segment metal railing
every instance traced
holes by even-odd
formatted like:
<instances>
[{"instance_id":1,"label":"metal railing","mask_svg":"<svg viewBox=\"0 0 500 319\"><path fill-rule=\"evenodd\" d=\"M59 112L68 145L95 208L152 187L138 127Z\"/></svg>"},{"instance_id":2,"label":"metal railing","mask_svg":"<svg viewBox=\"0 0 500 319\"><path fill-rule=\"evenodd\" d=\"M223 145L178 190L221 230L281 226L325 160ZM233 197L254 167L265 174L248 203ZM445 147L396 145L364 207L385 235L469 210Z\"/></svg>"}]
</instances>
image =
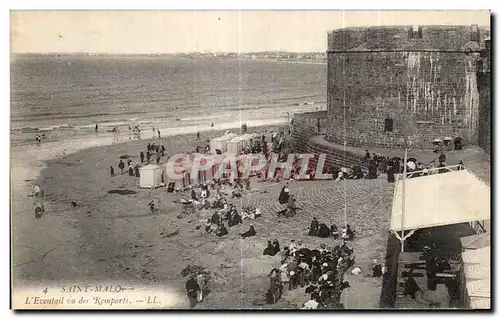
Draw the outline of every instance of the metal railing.
<instances>
[{"instance_id":1,"label":"metal railing","mask_svg":"<svg viewBox=\"0 0 500 319\"><path fill-rule=\"evenodd\" d=\"M433 168L427 169L417 170L409 172L406 173L406 178L418 177L422 174L426 173L428 175L433 175L437 173L439 173L443 171L450 171L448 172L455 171L464 170L465 168L464 166L459 164L460 165L453 165L442 167ZM395 174L395 180L402 180L403 178L404 173L399 173L401 174Z\"/></svg>"},{"instance_id":2,"label":"metal railing","mask_svg":"<svg viewBox=\"0 0 500 319\"><path fill-rule=\"evenodd\" d=\"M485 233L486 231L483 224L479 221L469 222L470 225L474 230L476 234L478 234Z\"/></svg>"}]
</instances>

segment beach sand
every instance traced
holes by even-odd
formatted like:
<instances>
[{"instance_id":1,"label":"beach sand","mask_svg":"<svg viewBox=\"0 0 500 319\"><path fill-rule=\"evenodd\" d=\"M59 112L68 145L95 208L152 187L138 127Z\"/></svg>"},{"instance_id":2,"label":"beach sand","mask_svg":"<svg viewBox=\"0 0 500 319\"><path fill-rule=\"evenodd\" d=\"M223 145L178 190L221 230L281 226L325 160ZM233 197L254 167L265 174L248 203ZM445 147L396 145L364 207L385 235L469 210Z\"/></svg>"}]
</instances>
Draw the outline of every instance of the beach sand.
<instances>
[{"instance_id":1,"label":"beach sand","mask_svg":"<svg viewBox=\"0 0 500 319\"><path fill-rule=\"evenodd\" d=\"M108 188L128 187L138 191L138 180L124 175L109 180L109 166L113 165L118 173L117 163L120 155L130 154L136 162L140 162L138 154L148 142L163 143L170 154L177 152L193 151L197 145L205 145L208 139L222 135L228 128L239 133L240 122L228 122L207 126L194 126L174 129L161 128L162 138L150 139L154 132L145 129L141 134L141 140L129 140L128 134L122 134L117 141L113 134L107 133L92 134L84 138L43 143L39 145L25 145L11 150L11 194L13 283L14 287L28 286L59 285L65 282L74 282L80 280L96 282L125 282L136 285L147 284L149 279L140 276L124 277L116 258L110 262L96 256L109 257L111 251L116 252L144 250L143 244L152 242L151 234L158 235L159 230L168 230L173 218L166 215L150 216L146 203L130 201L114 202L109 206L106 197ZM45 190L46 199L45 206L47 212L42 219L34 219L34 202L31 196L33 183L39 185ZM249 122L249 132L276 128L275 124L284 124L282 119ZM134 209L138 212L129 214L135 230L128 229L129 221L126 216L119 216L121 212ZM169 248L170 257L176 254L183 248L175 246ZM80 206L76 209L72 209L70 201L76 201ZM195 131L200 131L201 139L196 141ZM252 126L267 123L271 125L253 127ZM145 201L149 201L148 196L143 196ZM155 252L152 256L162 253ZM165 195L165 189L160 194Z\"/></svg>"},{"instance_id":2,"label":"beach sand","mask_svg":"<svg viewBox=\"0 0 500 319\"><path fill-rule=\"evenodd\" d=\"M138 188L138 179L125 173L112 178L109 174L109 165L117 166L120 155L130 155L135 162L140 162L138 154L149 141L159 143L159 139L149 140L136 140L113 144L113 136L100 135L65 143L49 143L12 151L12 209L14 286L55 286L69 283L110 284L125 286L154 286L175 297L168 307L187 308L184 285L186 280L180 271L188 265L205 266L211 273L213 278L210 283L211 293L197 308L224 309L269 307L262 302L270 281L266 276L272 268L279 266L279 257L261 256L268 239L278 238L284 247L293 239L302 239L306 247L319 247L320 243L335 245L341 242L306 236L312 215L327 223L334 221L340 226L344 215L344 189L342 184L329 181L305 182L291 182L291 191L296 194L301 211L300 216L282 220L274 215L280 208L276 199L282 184L270 182L252 182L253 193L231 202L240 210L242 205L252 203L259 205L264 217L230 228L228 236L221 238L205 234L203 223L212 213L203 211L177 218L184 208L172 201L189 197L188 193L170 194L163 188L152 190ZM381 179L368 181L349 181L346 195L352 198L359 196L369 200L352 211L350 218L365 238L353 243L358 263L367 270L372 259L384 260L389 218L389 206L392 195L391 186ZM343 297L348 308L378 308L381 280L362 277L350 279L352 290ZM194 150L197 144L222 134L220 129L228 129L230 125L205 129L199 142L194 134L165 136L170 132L162 129L162 142L170 154ZM34 219L33 203L30 197L32 183L39 183L46 192L46 214L40 219ZM281 302L270 307L299 307L308 297L299 291L286 292ZM247 230L251 222L256 226L257 236L243 240L238 235ZM159 201L159 213L150 214L147 204L152 198ZM107 193L113 189L129 189L138 193L125 196ZM262 131L265 127L249 127L249 131ZM79 206L72 208L71 201L77 202ZM365 292L362 299L357 293L361 291ZM358 199L348 201L352 206ZM187 127L178 133L186 133Z\"/></svg>"}]
</instances>

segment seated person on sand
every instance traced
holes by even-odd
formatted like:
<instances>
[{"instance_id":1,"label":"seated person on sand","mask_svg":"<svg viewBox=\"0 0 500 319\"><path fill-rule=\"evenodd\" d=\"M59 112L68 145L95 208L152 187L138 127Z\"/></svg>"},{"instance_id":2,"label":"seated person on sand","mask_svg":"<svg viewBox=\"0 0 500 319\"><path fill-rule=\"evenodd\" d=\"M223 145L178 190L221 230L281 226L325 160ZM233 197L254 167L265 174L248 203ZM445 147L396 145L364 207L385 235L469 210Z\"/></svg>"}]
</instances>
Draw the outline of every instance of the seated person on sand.
<instances>
[{"instance_id":1,"label":"seated person on sand","mask_svg":"<svg viewBox=\"0 0 500 319\"><path fill-rule=\"evenodd\" d=\"M273 245L271 241L268 241L267 247L264 249L263 254L263 255L267 255L272 256L276 255L278 251L276 251L274 246Z\"/></svg>"},{"instance_id":2,"label":"seated person on sand","mask_svg":"<svg viewBox=\"0 0 500 319\"><path fill-rule=\"evenodd\" d=\"M338 239L340 235L340 232L338 230L336 225L334 224L332 224L330 228L330 232L331 236L335 239Z\"/></svg>"},{"instance_id":3,"label":"seated person on sand","mask_svg":"<svg viewBox=\"0 0 500 319\"><path fill-rule=\"evenodd\" d=\"M205 199L203 199L199 208L202 209L210 209L211 205L209 200Z\"/></svg>"},{"instance_id":4,"label":"seated person on sand","mask_svg":"<svg viewBox=\"0 0 500 319\"><path fill-rule=\"evenodd\" d=\"M251 220L255 219L255 215L252 211L247 208L243 210L242 211L242 219L243 221L248 219Z\"/></svg>"},{"instance_id":5,"label":"seated person on sand","mask_svg":"<svg viewBox=\"0 0 500 319\"><path fill-rule=\"evenodd\" d=\"M191 191L191 198L193 201L197 201L198 200L197 197L196 192L194 188L192 188Z\"/></svg>"},{"instance_id":6,"label":"seated person on sand","mask_svg":"<svg viewBox=\"0 0 500 319\"><path fill-rule=\"evenodd\" d=\"M36 203L35 212L35 217L36 219L40 219L42 215L45 210L44 211L44 207L43 203L38 203L37 205Z\"/></svg>"},{"instance_id":7,"label":"seated person on sand","mask_svg":"<svg viewBox=\"0 0 500 319\"><path fill-rule=\"evenodd\" d=\"M316 217L313 217L313 219L311 223L309 228L309 232L308 235L311 236L316 236L319 228L319 223Z\"/></svg>"},{"instance_id":8,"label":"seated person on sand","mask_svg":"<svg viewBox=\"0 0 500 319\"><path fill-rule=\"evenodd\" d=\"M212 227L213 223L212 225L212 220L210 219L208 219L205 225L205 230L207 233L211 233L213 231Z\"/></svg>"},{"instance_id":9,"label":"seated person on sand","mask_svg":"<svg viewBox=\"0 0 500 319\"><path fill-rule=\"evenodd\" d=\"M375 259L373 260L372 273L372 277L381 277L383 273L382 272L382 265L377 261L379 260Z\"/></svg>"},{"instance_id":10,"label":"seated person on sand","mask_svg":"<svg viewBox=\"0 0 500 319\"><path fill-rule=\"evenodd\" d=\"M360 166L358 165L357 165L353 167L353 174L352 178L355 179L361 179L365 176L364 175Z\"/></svg>"},{"instance_id":11,"label":"seated person on sand","mask_svg":"<svg viewBox=\"0 0 500 319\"><path fill-rule=\"evenodd\" d=\"M321 242L320 247L318 250L320 253L327 252L326 246L323 242L322 244Z\"/></svg>"},{"instance_id":12,"label":"seated person on sand","mask_svg":"<svg viewBox=\"0 0 500 319\"><path fill-rule=\"evenodd\" d=\"M347 224L345 228L343 228L342 233L342 239L347 240L351 240L353 239L355 234L352 230L350 226L350 225Z\"/></svg>"},{"instance_id":13,"label":"seated person on sand","mask_svg":"<svg viewBox=\"0 0 500 319\"><path fill-rule=\"evenodd\" d=\"M338 171L337 176L335 180L336 181L340 181L344 180L344 176L343 176L344 174L342 170L342 169Z\"/></svg>"},{"instance_id":14,"label":"seated person on sand","mask_svg":"<svg viewBox=\"0 0 500 319\"><path fill-rule=\"evenodd\" d=\"M276 239L274 239L272 243L274 248L275 248L276 252L279 252L280 250L280 245L278 240Z\"/></svg>"},{"instance_id":15,"label":"seated person on sand","mask_svg":"<svg viewBox=\"0 0 500 319\"><path fill-rule=\"evenodd\" d=\"M290 244L289 246L289 250L291 255L294 256L296 251L297 251L297 243L296 245L295 240L292 239Z\"/></svg>"},{"instance_id":16,"label":"seated person on sand","mask_svg":"<svg viewBox=\"0 0 500 319\"><path fill-rule=\"evenodd\" d=\"M148 205L150 209L150 212L153 213L159 210L155 207L155 205L154 200L153 200L149 202Z\"/></svg>"},{"instance_id":17,"label":"seated person on sand","mask_svg":"<svg viewBox=\"0 0 500 319\"><path fill-rule=\"evenodd\" d=\"M256 234L255 230L253 226L254 225L250 225L250 227L248 231L242 234L241 235L242 238L246 238L248 237L255 236Z\"/></svg>"},{"instance_id":18,"label":"seated person on sand","mask_svg":"<svg viewBox=\"0 0 500 319\"><path fill-rule=\"evenodd\" d=\"M304 246L302 240L298 240L296 247L295 246L296 251L299 251L304 248Z\"/></svg>"},{"instance_id":19,"label":"seated person on sand","mask_svg":"<svg viewBox=\"0 0 500 319\"><path fill-rule=\"evenodd\" d=\"M241 190L240 192L239 188L235 188L232 192L232 196L231 197L232 199L236 198L240 198L242 197Z\"/></svg>"},{"instance_id":20,"label":"seated person on sand","mask_svg":"<svg viewBox=\"0 0 500 319\"><path fill-rule=\"evenodd\" d=\"M330 235L330 230L325 223L320 223L318 231L317 236L321 238L328 238Z\"/></svg>"},{"instance_id":21,"label":"seated person on sand","mask_svg":"<svg viewBox=\"0 0 500 319\"><path fill-rule=\"evenodd\" d=\"M242 217L238 214L236 210L229 212L228 221L228 226L231 227L242 223Z\"/></svg>"},{"instance_id":22,"label":"seated person on sand","mask_svg":"<svg viewBox=\"0 0 500 319\"><path fill-rule=\"evenodd\" d=\"M213 213L211 218L211 222L214 224L219 225L221 222L221 218L217 211Z\"/></svg>"},{"instance_id":23,"label":"seated person on sand","mask_svg":"<svg viewBox=\"0 0 500 319\"><path fill-rule=\"evenodd\" d=\"M283 250L280 254L281 254L281 263L286 263L291 255L290 248L285 246Z\"/></svg>"},{"instance_id":24,"label":"seated person on sand","mask_svg":"<svg viewBox=\"0 0 500 319\"><path fill-rule=\"evenodd\" d=\"M167 192L169 193L173 193L175 189L175 182L169 182L167 188Z\"/></svg>"},{"instance_id":25,"label":"seated person on sand","mask_svg":"<svg viewBox=\"0 0 500 319\"><path fill-rule=\"evenodd\" d=\"M221 237L226 235L228 234L228 230L227 229L224 225L224 224L221 223L218 227L216 231L215 232L215 233L217 237Z\"/></svg>"},{"instance_id":26,"label":"seated person on sand","mask_svg":"<svg viewBox=\"0 0 500 319\"><path fill-rule=\"evenodd\" d=\"M261 216L261 213L260 208L254 208L254 212L255 218L257 218Z\"/></svg>"},{"instance_id":27,"label":"seated person on sand","mask_svg":"<svg viewBox=\"0 0 500 319\"><path fill-rule=\"evenodd\" d=\"M210 195L208 188L206 186L202 186L201 195L200 194L201 198L208 198Z\"/></svg>"}]
</instances>

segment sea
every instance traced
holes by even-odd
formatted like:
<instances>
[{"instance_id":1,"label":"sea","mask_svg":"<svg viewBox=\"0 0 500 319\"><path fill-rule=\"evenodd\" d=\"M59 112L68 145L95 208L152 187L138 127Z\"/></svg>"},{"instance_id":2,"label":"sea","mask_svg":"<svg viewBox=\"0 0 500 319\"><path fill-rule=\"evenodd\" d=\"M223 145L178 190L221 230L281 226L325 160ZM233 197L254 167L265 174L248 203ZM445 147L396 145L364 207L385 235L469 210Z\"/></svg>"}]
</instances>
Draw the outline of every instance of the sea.
<instances>
[{"instance_id":1,"label":"sea","mask_svg":"<svg viewBox=\"0 0 500 319\"><path fill-rule=\"evenodd\" d=\"M129 127L138 127L142 130L151 130L151 128L203 126L220 123L238 121L242 124L253 121L261 122L278 119L289 120L294 113L313 111L326 108L326 63L298 63L290 61L213 58L185 58L154 56L52 56L13 56L10 63L11 81L11 145L35 143L35 136L43 134L45 140L71 139L79 136L92 134L97 123L100 132L111 132L115 126L121 132L129 132Z\"/></svg>"}]
</instances>

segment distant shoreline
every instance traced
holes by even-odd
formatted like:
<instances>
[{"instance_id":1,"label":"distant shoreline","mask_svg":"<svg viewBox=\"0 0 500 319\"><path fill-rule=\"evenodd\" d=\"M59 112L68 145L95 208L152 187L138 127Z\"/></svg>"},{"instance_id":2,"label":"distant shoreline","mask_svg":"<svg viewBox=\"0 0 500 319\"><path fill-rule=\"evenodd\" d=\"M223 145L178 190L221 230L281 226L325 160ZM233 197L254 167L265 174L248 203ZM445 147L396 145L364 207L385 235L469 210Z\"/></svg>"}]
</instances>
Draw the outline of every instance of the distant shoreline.
<instances>
[{"instance_id":1,"label":"distant shoreline","mask_svg":"<svg viewBox=\"0 0 500 319\"><path fill-rule=\"evenodd\" d=\"M100 54L78 53L11 53L10 58L23 58L54 57L88 57L111 58L168 58L191 59L209 59L213 58L222 59L239 59L265 61L288 62L315 63L326 64L325 60L313 58L289 58L290 55L301 55L301 53L286 53L273 55L271 54L256 55L250 53L238 56L238 53L219 53L215 54L205 53L179 54ZM310 53L316 55L325 54L323 53Z\"/></svg>"}]
</instances>

